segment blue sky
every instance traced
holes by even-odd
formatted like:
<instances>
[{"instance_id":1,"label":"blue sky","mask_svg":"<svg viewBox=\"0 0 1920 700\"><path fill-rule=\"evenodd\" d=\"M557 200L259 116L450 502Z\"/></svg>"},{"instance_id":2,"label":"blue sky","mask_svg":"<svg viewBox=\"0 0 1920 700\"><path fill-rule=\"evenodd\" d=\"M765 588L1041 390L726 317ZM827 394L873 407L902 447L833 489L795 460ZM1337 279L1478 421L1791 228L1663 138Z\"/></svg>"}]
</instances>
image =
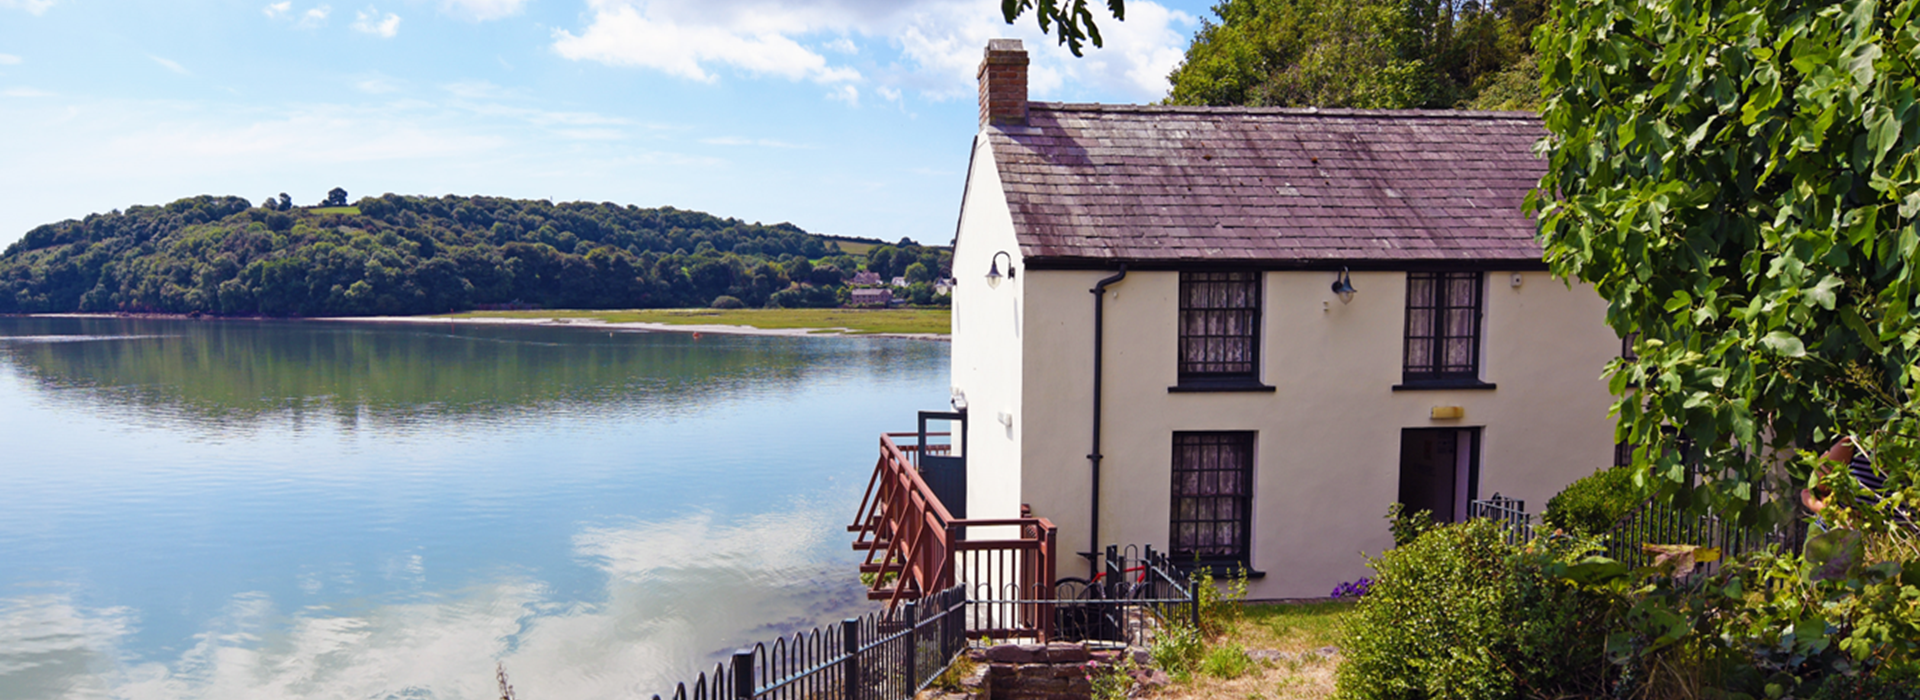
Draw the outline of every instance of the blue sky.
<instances>
[{"instance_id":1,"label":"blue sky","mask_svg":"<svg viewBox=\"0 0 1920 700\"><path fill-rule=\"evenodd\" d=\"M0 247L42 223L199 194L232 194L254 201L282 192L307 205L338 185L355 197L372 194L476 194L688 208L765 223L789 221L814 232L944 243L951 238L977 115L973 77L987 38L1024 38L1033 57L1033 100L1146 103L1165 96L1166 80L1211 3L1174 0L1128 2L1128 21L1102 25L1108 44L1078 59L1039 35L1030 15L1011 27L998 18L998 0L297 0L172 0L166 1L0 0Z\"/></svg>"}]
</instances>

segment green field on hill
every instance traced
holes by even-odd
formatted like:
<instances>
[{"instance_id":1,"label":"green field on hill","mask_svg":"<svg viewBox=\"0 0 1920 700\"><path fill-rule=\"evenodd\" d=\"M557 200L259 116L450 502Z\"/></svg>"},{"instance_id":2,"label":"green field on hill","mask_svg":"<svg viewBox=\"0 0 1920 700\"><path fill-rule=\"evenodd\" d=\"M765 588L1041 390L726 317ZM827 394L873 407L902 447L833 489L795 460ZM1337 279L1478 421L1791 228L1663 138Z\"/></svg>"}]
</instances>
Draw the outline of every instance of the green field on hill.
<instances>
[{"instance_id":1,"label":"green field on hill","mask_svg":"<svg viewBox=\"0 0 1920 700\"><path fill-rule=\"evenodd\" d=\"M871 251L879 246L879 244L856 242L844 240L835 240L835 242L842 251L848 254L863 257L867 256Z\"/></svg>"},{"instance_id":2,"label":"green field on hill","mask_svg":"<svg viewBox=\"0 0 1920 700\"><path fill-rule=\"evenodd\" d=\"M951 328L949 309L642 309L638 310L565 310L479 311L437 316L445 318L594 319L611 323L645 322L678 325L735 325L766 329L827 329L844 328L853 333L948 334Z\"/></svg>"}]
</instances>

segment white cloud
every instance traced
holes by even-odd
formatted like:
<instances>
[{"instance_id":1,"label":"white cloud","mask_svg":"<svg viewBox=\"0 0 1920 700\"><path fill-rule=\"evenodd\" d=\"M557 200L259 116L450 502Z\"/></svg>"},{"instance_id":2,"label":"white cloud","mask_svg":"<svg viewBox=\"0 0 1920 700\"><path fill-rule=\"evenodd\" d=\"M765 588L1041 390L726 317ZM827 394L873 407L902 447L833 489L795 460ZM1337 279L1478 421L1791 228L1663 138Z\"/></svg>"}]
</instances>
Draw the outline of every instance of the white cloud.
<instances>
[{"instance_id":1,"label":"white cloud","mask_svg":"<svg viewBox=\"0 0 1920 700\"><path fill-rule=\"evenodd\" d=\"M512 16L520 12L529 0L442 0L441 6L444 12L479 21L485 21Z\"/></svg>"},{"instance_id":2,"label":"white cloud","mask_svg":"<svg viewBox=\"0 0 1920 700\"><path fill-rule=\"evenodd\" d=\"M320 5L303 12L300 20L296 26L309 29L324 26L331 12L330 5Z\"/></svg>"},{"instance_id":3,"label":"white cloud","mask_svg":"<svg viewBox=\"0 0 1920 700\"><path fill-rule=\"evenodd\" d=\"M829 97L853 103L858 94L844 89L853 85L877 85L902 94L910 90L935 101L973 96L975 73L988 38L1023 38L1031 55L1030 94L1036 99L1073 99L1078 95L1120 93L1145 102L1165 96L1168 88L1165 76L1178 65L1197 19L1148 1L1132 3L1125 22L1099 17L1106 46L1077 59L1038 30L1030 15L1011 27L972 0L591 0L585 28L553 31L555 52L569 59L649 69L706 83L717 80L716 69L730 68L753 75L836 84ZM898 50L900 59L892 64L869 59L856 68L852 62L871 54L860 43L886 42Z\"/></svg>"},{"instance_id":4,"label":"white cloud","mask_svg":"<svg viewBox=\"0 0 1920 700\"><path fill-rule=\"evenodd\" d=\"M875 91L882 96L882 98L890 102L899 103L902 101L902 94L898 89L887 86L880 86Z\"/></svg>"},{"instance_id":5,"label":"white cloud","mask_svg":"<svg viewBox=\"0 0 1920 700\"><path fill-rule=\"evenodd\" d=\"M40 15L55 4L55 0L0 0L0 8L22 10L34 15Z\"/></svg>"},{"instance_id":6,"label":"white cloud","mask_svg":"<svg viewBox=\"0 0 1920 700\"><path fill-rule=\"evenodd\" d=\"M190 71L180 64L172 60L155 55L149 55L149 58L158 64L178 74L185 75L191 75Z\"/></svg>"},{"instance_id":7,"label":"white cloud","mask_svg":"<svg viewBox=\"0 0 1920 700\"><path fill-rule=\"evenodd\" d=\"M378 72L374 72L353 79L352 86L358 91L369 94L387 94L397 92L402 89L402 83L397 79Z\"/></svg>"},{"instance_id":8,"label":"white cloud","mask_svg":"<svg viewBox=\"0 0 1920 700\"><path fill-rule=\"evenodd\" d=\"M752 16L734 14L716 18L701 12L684 12L686 3L652 2L639 7L614 0L591 0L594 11L592 24L578 36L564 29L554 30L554 50L565 58L655 69L679 77L706 82L715 80L708 67L715 64L726 65L754 74L827 83L858 81L861 74L853 68L829 66L824 56L805 48L789 34L805 33L790 29L783 33L779 17L801 18L776 6L763 7L767 14ZM800 30L806 24L787 25Z\"/></svg>"},{"instance_id":9,"label":"white cloud","mask_svg":"<svg viewBox=\"0 0 1920 700\"><path fill-rule=\"evenodd\" d=\"M840 85L826 94L827 98L833 100L845 102L850 106L859 107L859 92L856 86L852 85Z\"/></svg>"},{"instance_id":10,"label":"white cloud","mask_svg":"<svg viewBox=\"0 0 1920 700\"><path fill-rule=\"evenodd\" d=\"M63 691L58 697L158 700L308 699L414 697L463 698L495 697L494 663L502 663L520 696L532 698L627 697L666 690L712 665L714 650L731 649L745 640L765 640L871 610L834 537L835 514L802 512L725 522L711 516L579 530L572 539L572 554L599 575L599 589L575 600L561 599L546 581L506 576L407 600L296 607L260 591L234 594L175 651L140 652L139 610L86 607L64 593L0 600L0 677L29 678ZM411 576L414 562L408 557L401 567Z\"/></svg>"},{"instance_id":11,"label":"white cloud","mask_svg":"<svg viewBox=\"0 0 1920 700\"><path fill-rule=\"evenodd\" d=\"M291 0L284 0L284 1L267 5L261 10L266 17L276 19L290 12L292 4Z\"/></svg>"},{"instance_id":12,"label":"white cloud","mask_svg":"<svg viewBox=\"0 0 1920 700\"><path fill-rule=\"evenodd\" d=\"M390 12L383 16L378 9L370 6L367 10L356 12L356 21L351 25L354 30L384 38L391 38L396 35L401 19L398 15Z\"/></svg>"},{"instance_id":13,"label":"white cloud","mask_svg":"<svg viewBox=\"0 0 1920 700\"><path fill-rule=\"evenodd\" d=\"M472 80L452 83L441 86L443 90L458 97L473 99L482 99L495 100L515 97L514 93L485 80Z\"/></svg>"},{"instance_id":14,"label":"white cloud","mask_svg":"<svg viewBox=\"0 0 1920 700\"><path fill-rule=\"evenodd\" d=\"M24 61L18 56L7 54L0 54L0 65L18 65Z\"/></svg>"}]
</instances>

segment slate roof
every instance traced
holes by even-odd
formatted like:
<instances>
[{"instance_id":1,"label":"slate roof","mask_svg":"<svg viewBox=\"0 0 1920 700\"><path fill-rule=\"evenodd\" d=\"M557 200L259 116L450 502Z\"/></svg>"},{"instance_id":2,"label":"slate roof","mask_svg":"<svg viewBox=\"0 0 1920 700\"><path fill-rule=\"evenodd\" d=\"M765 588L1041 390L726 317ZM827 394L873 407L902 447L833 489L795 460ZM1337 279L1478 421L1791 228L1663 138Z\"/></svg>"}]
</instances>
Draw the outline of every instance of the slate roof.
<instances>
[{"instance_id":1,"label":"slate roof","mask_svg":"<svg viewBox=\"0 0 1920 700\"><path fill-rule=\"evenodd\" d=\"M1030 266L1184 262L1245 263L1273 267L1397 267L1424 263L1541 263L1534 222L1521 212L1522 200L1546 169L1531 147L1546 134L1537 117L1528 113L1179 107L1042 103L1030 103L1028 126L996 126L987 129L1022 251Z\"/></svg>"}]
</instances>

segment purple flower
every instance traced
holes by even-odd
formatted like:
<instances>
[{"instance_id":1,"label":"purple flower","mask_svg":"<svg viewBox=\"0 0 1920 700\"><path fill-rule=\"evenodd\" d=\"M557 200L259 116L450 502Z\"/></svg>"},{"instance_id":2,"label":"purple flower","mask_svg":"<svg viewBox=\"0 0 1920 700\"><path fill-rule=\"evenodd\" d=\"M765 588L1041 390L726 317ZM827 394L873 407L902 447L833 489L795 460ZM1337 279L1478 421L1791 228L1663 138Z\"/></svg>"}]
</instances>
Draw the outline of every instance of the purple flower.
<instances>
[{"instance_id":1,"label":"purple flower","mask_svg":"<svg viewBox=\"0 0 1920 700\"><path fill-rule=\"evenodd\" d=\"M1332 590L1331 598L1364 597L1370 590L1372 580L1364 577L1355 581L1340 583Z\"/></svg>"}]
</instances>

